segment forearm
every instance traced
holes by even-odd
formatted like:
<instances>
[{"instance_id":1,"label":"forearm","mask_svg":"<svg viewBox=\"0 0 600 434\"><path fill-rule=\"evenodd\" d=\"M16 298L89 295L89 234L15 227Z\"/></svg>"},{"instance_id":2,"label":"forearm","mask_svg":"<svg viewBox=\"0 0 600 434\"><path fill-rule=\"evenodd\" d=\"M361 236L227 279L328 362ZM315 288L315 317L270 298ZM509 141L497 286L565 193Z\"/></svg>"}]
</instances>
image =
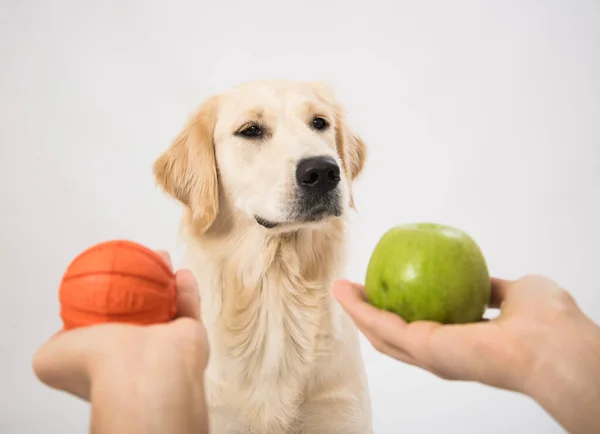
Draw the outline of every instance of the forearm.
<instances>
[{"instance_id":1,"label":"forearm","mask_svg":"<svg viewBox=\"0 0 600 434\"><path fill-rule=\"evenodd\" d=\"M554 350L556 354L548 358L548 362L538 368L535 379L530 386L528 393L535 400L569 432L575 434L596 432L600 430L600 328L591 322L589 326L583 327L576 333L570 335L575 337L571 344L558 345Z\"/></svg>"},{"instance_id":2,"label":"forearm","mask_svg":"<svg viewBox=\"0 0 600 434\"><path fill-rule=\"evenodd\" d=\"M153 386L162 382L153 382L152 378L139 373L125 382L112 379L104 379L93 383L91 397L91 433L96 434L161 434L165 433L176 434L208 434L208 424L203 384L197 382L185 381L172 382L168 387L163 387L158 390Z\"/></svg>"}]
</instances>

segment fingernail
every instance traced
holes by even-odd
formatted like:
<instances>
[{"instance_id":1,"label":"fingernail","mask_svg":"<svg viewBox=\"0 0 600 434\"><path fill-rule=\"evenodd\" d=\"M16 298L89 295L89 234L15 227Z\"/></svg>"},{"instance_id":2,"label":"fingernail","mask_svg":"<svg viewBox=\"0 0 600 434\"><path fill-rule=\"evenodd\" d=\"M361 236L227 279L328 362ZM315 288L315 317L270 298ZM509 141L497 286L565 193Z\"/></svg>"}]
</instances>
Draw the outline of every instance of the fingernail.
<instances>
[{"instance_id":1,"label":"fingernail","mask_svg":"<svg viewBox=\"0 0 600 434\"><path fill-rule=\"evenodd\" d=\"M156 250L156 253L167 263L169 267L172 267L171 259L169 254L167 251L163 250Z\"/></svg>"}]
</instances>

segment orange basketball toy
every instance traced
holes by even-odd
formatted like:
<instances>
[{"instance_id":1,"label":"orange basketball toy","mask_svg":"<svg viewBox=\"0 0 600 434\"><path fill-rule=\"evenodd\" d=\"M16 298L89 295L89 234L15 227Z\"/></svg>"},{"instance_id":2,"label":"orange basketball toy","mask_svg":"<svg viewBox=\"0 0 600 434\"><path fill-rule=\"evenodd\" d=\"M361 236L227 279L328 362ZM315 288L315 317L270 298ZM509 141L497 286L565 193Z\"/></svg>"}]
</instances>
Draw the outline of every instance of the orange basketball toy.
<instances>
[{"instance_id":1,"label":"orange basketball toy","mask_svg":"<svg viewBox=\"0 0 600 434\"><path fill-rule=\"evenodd\" d=\"M61 310L60 314L64 325L63 330L107 322L117 322L144 325L169 321L175 317L177 309L176 284L174 274L167 263L155 252L134 242L123 240L115 240L98 244L84 251L72 261L63 277L59 291Z\"/></svg>"}]
</instances>

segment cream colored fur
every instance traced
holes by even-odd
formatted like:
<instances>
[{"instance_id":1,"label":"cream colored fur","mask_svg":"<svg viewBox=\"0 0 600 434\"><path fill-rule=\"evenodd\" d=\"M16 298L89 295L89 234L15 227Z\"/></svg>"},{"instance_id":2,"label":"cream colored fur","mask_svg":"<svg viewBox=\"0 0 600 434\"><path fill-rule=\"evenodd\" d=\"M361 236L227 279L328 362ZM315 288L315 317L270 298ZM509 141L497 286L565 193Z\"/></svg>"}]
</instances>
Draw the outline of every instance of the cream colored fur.
<instances>
[{"instance_id":1,"label":"cream colored fur","mask_svg":"<svg viewBox=\"0 0 600 434\"><path fill-rule=\"evenodd\" d=\"M208 331L211 355L205 379L212 433L295 434L362 434L371 433L371 406L356 327L331 296L331 283L343 273L347 217L353 205L351 183L361 173L366 153L364 142L346 125L343 111L328 88L318 83L279 81L258 81L241 85L205 101L168 150L156 160L154 170L158 183L186 207L182 227L187 245L184 267L190 268L198 280L202 302L202 316ZM325 154L333 156L343 169L340 187L344 204L343 215L308 224L286 220L286 211L292 208L293 168L301 157ZM233 134L250 121L258 121L270 131L259 144ZM328 131L316 132L310 128L310 121L316 113L332 124ZM254 215L284 223L273 229L266 229L255 222Z\"/></svg>"}]
</instances>

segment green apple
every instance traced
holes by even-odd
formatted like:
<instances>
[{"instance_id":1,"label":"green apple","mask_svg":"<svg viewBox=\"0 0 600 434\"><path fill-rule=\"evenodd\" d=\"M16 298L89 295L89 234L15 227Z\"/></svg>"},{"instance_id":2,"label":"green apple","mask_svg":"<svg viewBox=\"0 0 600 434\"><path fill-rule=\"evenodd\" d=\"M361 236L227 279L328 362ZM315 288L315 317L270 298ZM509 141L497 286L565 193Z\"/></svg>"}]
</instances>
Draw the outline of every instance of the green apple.
<instances>
[{"instance_id":1,"label":"green apple","mask_svg":"<svg viewBox=\"0 0 600 434\"><path fill-rule=\"evenodd\" d=\"M365 288L368 301L376 307L396 313L406 321L428 320L446 324L454 324L476 322L482 318L490 298L491 290L490 278L485 259L478 245L464 232L453 227L432 223L416 223L397 226L391 229L382 236L371 255L366 274Z\"/></svg>"}]
</instances>

